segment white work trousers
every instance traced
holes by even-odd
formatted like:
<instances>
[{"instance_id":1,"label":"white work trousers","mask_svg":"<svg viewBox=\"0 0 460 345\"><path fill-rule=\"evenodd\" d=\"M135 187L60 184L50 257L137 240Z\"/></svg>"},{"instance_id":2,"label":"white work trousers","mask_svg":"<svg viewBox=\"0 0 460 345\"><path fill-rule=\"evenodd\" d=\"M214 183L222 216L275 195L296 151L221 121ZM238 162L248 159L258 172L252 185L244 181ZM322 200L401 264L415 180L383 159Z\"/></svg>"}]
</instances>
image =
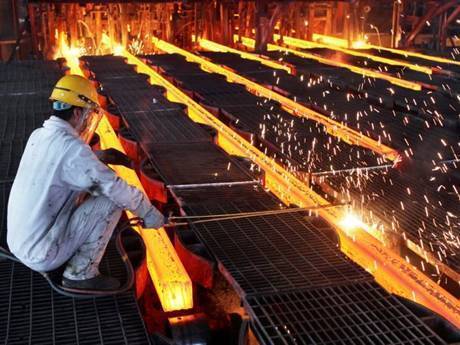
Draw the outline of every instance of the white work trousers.
<instances>
[{"instance_id":1,"label":"white work trousers","mask_svg":"<svg viewBox=\"0 0 460 345\"><path fill-rule=\"evenodd\" d=\"M80 280L93 278L99 274L98 268L105 251L106 247L121 216L122 209L116 206L114 203L104 196L91 196L75 209L70 218L65 229L57 229L62 235L58 241L59 245L54 258L52 262L48 262L40 271L49 271L57 268L68 262L63 276L69 279ZM62 223L55 226L62 226Z\"/></svg>"}]
</instances>

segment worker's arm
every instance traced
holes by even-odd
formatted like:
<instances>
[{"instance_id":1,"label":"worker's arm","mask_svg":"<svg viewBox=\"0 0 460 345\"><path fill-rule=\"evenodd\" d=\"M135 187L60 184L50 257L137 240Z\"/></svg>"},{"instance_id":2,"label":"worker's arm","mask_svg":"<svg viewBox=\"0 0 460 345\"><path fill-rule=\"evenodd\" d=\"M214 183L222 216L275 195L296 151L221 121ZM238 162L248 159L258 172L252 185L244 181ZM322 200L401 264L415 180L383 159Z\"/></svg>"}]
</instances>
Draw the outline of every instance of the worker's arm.
<instances>
[{"instance_id":1,"label":"worker's arm","mask_svg":"<svg viewBox=\"0 0 460 345\"><path fill-rule=\"evenodd\" d=\"M143 192L134 187L129 185L115 174L116 173L102 163L98 159L89 146L80 141L76 141L68 151L62 167L61 178L72 189L78 191L86 191L94 195L104 195L121 208L130 210L138 216L144 219L147 227L158 228L162 226L164 222L164 217L150 202Z\"/></svg>"}]
</instances>

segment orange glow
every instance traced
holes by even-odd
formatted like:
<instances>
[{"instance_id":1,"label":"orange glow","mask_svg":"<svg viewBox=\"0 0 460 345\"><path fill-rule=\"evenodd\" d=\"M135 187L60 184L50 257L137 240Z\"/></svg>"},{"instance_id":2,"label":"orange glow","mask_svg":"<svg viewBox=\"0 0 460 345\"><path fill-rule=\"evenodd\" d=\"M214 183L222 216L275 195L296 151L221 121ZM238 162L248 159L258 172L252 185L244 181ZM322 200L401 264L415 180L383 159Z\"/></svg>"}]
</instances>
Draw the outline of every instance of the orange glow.
<instances>
[{"instance_id":1,"label":"orange glow","mask_svg":"<svg viewBox=\"0 0 460 345\"><path fill-rule=\"evenodd\" d=\"M192 283L175 250L168 236L163 228L156 230L143 228L137 225L134 229L141 234L147 249L147 267L162 305L164 311L173 311L193 308L193 298ZM124 151L116 135L106 117L104 116L99 125L97 132L101 139L101 149L114 148L123 152ZM128 183L145 192L135 171L122 166L112 166L119 176ZM133 214L127 211L128 218L134 218Z\"/></svg>"},{"instance_id":2,"label":"orange glow","mask_svg":"<svg viewBox=\"0 0 460 345\"><path fill-rule=\"evenodd\" d=\"M246 53L217 43L209 40L203 39L199 39L199 43L202 48L212 51L219 52L228 52L237 54L246 59L257 61L263 64L272 68L284 70L289 73L292 72L290 67L274 61L263 58L255 54Z\"/></svg>"},{"instance_id":3,"label":"orange glow","mask_svg":"<svg viewBox=\"0 0 460 345\"><path fill-rule=\"evenodd\" d=\"M327 48L336 50L352 55L367 58L379 62L390 65L407 67L408 68L420 72L431 75L433 72L431 68L425 66L421 66L410 63L405 61L395 60L373 55L368 53L362 52L358 50L349 49L341 46L341 44L337 45L330 43L326 44L317 42L308 41L286 36L283 36L283 42L287 45L296 48L306 49L314 47L323 48ZM324 42L324 36L321 36L321 42ZM277 34L273 37L277 38Z\"/></svg>"},{"instance_id":4,"label":"orange glow","mask_svg":"<svg viewBox=\"0 0 460 345\"><path fill-rule=\"evenodd\" d=\"M438 62L447 64L460 65L460 61L453 60L436 56L433 56L415 52L396 49L381 46L371 45L370 43L369 47L375 49L388 51L397 54L407 57L409 56L414 57L421 58L430 61Z\"/></svg>"},{"instance_id":5,"label":"orange glow","mask_svg":"<svg viewBox=\"0 0 460 345\"><path fill-rule=\"evenodd\" d=\"M164 311L173 311L193 308L193 296L192 283L175 250L168 236L163 228L157 230L151 229L145 229L137 225L134 229L140 233L146 246L147 262L148 270L162 305ZM124 153L124 151L117 137L106 116L103 116L96 132L100 135L101 149L114 148ZM128 183L145 192L135 171L122 166L112 166L118 175ZM63 53L73 74L83 75L79 65L78 57L69 49L60 47ZM128 218L134 218L133 214L127 211Z\"/></svg>"},{"instance_id":6,"label":"orange glow","mask_svg":"<svg viewBox=\"0 0 460 345\"><path fill-rule=\"evenodd\" d=\"M369 69L358 67L342 62L326 58L321 57L317 55L277 45L272 44L268 44L268 50L275 50L287 52L307 59L312 59L321 63L342 68L345 68L357 74L370 77L375 78L386 80L392 83L392 84L417 91L420 91L422 88L421 84L394 77L390 75L381 72L375 71ZM245 38L242 42L246 46L253 49L255 45L255 41L249 38Z\"/></svg>"},{"instance_id":7,"label":"orange glow","mask_svg":"<svg viewBox=\"0 0 460 345\"><path fill-rule=\"evenodd\" d=\"M422 304L443 316L457 326L460 326L460 304L458 300L429 279L419 271L379 242L361 227L356 227L350 236L343 228L341 222L347 218L347 211L341 208L318 209L318 214L332 224L337 230L340 237L341 250L352 259L372 273L380 284L388 290L392 292ZM181 102L187 106L189 116L194 120L211 126L218 131L218 144L229 153L249 158L265 171L267 187L286 204L295 204L302 208L315 205L328 205L327 201L313 191L302 181L298 179L271 158L261 152L223 123L203 107L139 59L125 51L123 55L127 58L129 63L136 65L138 72L148 74L152 83L166 88L169 99ZM169 44L165 45L159 43L158 48L182 54L182 50ZM353 226L362 225L360 221L352 221Z\"/></svg>"},{"instance_id":8,"label":"orange glow","mask_svg":"<svg viewBox=\"0 0 460 345\"><path fill-rule=\"evenodd\" d=\"M167 42L154 38L153 43L161 50L170 53L177 53L183 55L187 60L199 63L204 70L215 72L226 76L227 80L243 84L251 92L257 95L278 101L287 111L296 116L308 118L324 125L330 134L339 138L348 143L368 148L390 160L394 160L398 155L397 151L370 138L350 128L339 122L333 120L326 116L304 106L291 99L260 85L229 70Z\"/></svg>"}]
</instances>

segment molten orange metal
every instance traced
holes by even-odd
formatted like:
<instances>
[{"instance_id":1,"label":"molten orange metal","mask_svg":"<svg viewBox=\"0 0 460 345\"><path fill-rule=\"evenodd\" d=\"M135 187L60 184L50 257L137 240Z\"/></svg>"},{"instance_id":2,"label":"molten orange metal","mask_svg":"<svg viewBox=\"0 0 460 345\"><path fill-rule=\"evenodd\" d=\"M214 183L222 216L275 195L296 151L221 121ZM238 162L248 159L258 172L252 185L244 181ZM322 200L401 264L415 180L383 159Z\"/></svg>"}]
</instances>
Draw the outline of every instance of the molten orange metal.
<instances>
[{"instance_id":1,"label":"molten orange metal","mask_svg":"<svg viewBox=\"0 0 460 345\"><path fill-rule=\"evenodd\" d=\"M170 53L177 53L182 55L189 60L200 64L203 69L225 75L230 82L236 82L245 85L248 90L253 93L260 96L278 101L287 111L296 116L308 118L324 125L329 133L334 136L338 137L348 143L364 147L374 151L375 152L390 160L394 160L398 155L397 151L350 128L341 123L331 119L328 117L304 106L291 99L260 85L229 70L167 42L154 38L153 43L161 50Z\"/></svg>"},{"instance_id":2,"label":"molten orange metal","mask_svg":"<svg viewBox=\"0 0 460 345\"><path fill-rule=\"evenodd\" d=\"M447 64L460 65L460 61L450 59L436 56L428 55L411 51L404 50L391 48L377 45L374 45L364 41L358 41L352 42L352 46L350 47L347 40L341 39L336 37L313 33L312 39L314 42L323 43L329 45L345 48L362 49L367 49L372 48L374 49L387 51L407 57L410 56L419 58L424 59L430 61L438 62Z\"/></svg>"},{"instance_id":3,"label":"molten orange metal","mask_svg":"<svg viewBox=\"0 0 460 345\"><path fill-rule=\"evenodd\" d=\"M327 48L336 50L352 55L366 58L389 65L406 67L415 71L421 72L427 74L432 74L433 72L432 68L429 67L416 65L405 61L395 60L377 56L354 49L345 48L340 45L327 44L319 43L320 42L324 42L324 38L317 38L318 42L314 42L286 36L283 36L283 41L286 45L291 46L297 48L306 49L316 47L323 48ZM274 35L275 40L281 37L278 35Z\"/></svg>"},{"instance_id":4,"label":"molten orange metal","mask_svg":"<svg viewBox=\"0 0 460 345\"><path fill-rule=\"evenodd\" d=\"M285 52L299 56L307 59L311 59L319 62L323 64L342 68L346 68L354 73L373 78L383 79L388 81L393 84L412 90L419 91L422 89L422 85L418 83L394 77L390 75L381 72L375 71L365 68L358 67L348 64L344 62L337 61L330 59L324 58L320 56L284 47L274 44L268 44L268 50L276 50ZM244 37L242 42L245 46L249 48L254 49L255 45L255 41L250 38Z\"/></svg>"},{"instance_id":5,"label":"molten orange metal","mask_svg":"<svg viewBox=\"0 0 460 345\"><path fill-rule=\"evenodd\" d=\"M460 61L453 60L436 56L433 56L415 52L396 49L380 46L369 44L368 47L370 48L387 51L407 57L409 56L424 59L430 61L443 63L447 64L460 65Z\"/></svg>"},{"instance_id":6,"label":"molten orange metal","mask_svg":"<svg viewBox=\"0 0 460 345\"><path fill-rule=\"evenodd\" d=\"M340 236L341 250L352 259L372 273L378 282L388 290L399 295L415 301L438 313L458 327L460 326L460 304L458 300L429 279L422 273L383 245L366 231L359 220L347 221L348 212L340 209L335 208L318 210L318 214L334 225ZM149 75L152 83L163 86L167 89L167 95L170 100L178 101L188 106L188 115L194 120L211 126L218 131L218 144L229 153L247 157L262 168L266 174L266 182L269 189L287 204L295 204L301 207L307 207L315 205L328 205L327 201L310 189L307 185L270 158L254 147L250 143L219 120L202 106L196 102L142 61L125 50L123 54L130 64L136 64L138 73L145 73ZM169 44L165 45L160 44L159 47L181 54L182 50ZM348 227L346 230L342 228L344 219Z\"/></svg>"},{"instance_id":7,"label":"molten orange metal","mask_svg":"<svg viewBox=\"0 0 460 345\"><path fill-rule=\"evenodd\" d=\"M147 265L151 278L161 302L164 311L173 311L193 308L193 296L192 283L175 250L168 236L163 228L158 230L145 229L136 225L135 230L141 234L147 250ZM101 149L114 148L122 152L125 152L105 115L103 117L96 132L100 135ZM68 66L73 74L83 75L82 69L80 69L77 50L71 50L63 39L61 47L62 56L66 58ZM112 166L119 176L128 183L145 192L135 171L122 166ZM134 218L133 214L127 212L128 218Z\"/></svg>"},{"instance_id":8,"label":"molten orange metal","mask_svg":"<svg viewBox=\"0 0 460 345\"><path fill-rule=\"evenodd\" d=\"M199 44L202 48L207 49L212 51L229 52L237 54L246 59L257 61L267 66L272 68L284 70L289 73L293 72L290 67L280 63L259 56L255 54L248 53L237 50L217 43L206 39L199 39Z\"/></svg>"},{"instance_id":9,"label":"molten orange metal","mask_svg":"<svg viewBox=\"0 0 460 345\"><path fill-rule=\"evenodd\" d=\"M368 69L354 66L343 62L337 61L330 59L321 57L317 55L273 44L268 44L268 50L276 50L286 52L308 59L312 59L321 63L333 66L347 69L357 74L364 76L386 80L392 83L392 84L417 91L421 91L422 87L420 83L409 81L392 76L381 72ZM245 37L242 43L246 46L253 49L255 46L255 40Z\"/></svg>"}]
</instances>

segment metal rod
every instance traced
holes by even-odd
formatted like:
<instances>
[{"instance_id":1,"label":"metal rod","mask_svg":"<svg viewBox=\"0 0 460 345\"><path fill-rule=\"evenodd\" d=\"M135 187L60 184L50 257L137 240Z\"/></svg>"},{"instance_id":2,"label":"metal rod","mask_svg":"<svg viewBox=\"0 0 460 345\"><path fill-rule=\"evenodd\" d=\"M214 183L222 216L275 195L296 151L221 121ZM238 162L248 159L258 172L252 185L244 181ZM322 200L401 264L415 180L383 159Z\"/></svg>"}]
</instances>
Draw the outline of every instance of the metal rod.
<instances>
[{"instance_id":1,"label":"metal rod","mask_svg":"<svg viewBox=\"0 0 460 345\"><path fill-rule=\"evenodd\" d=\"M386 165L375 166L369 167L355 168L339 170L325 171L324 172L312 173L312 177L334 175L344 173L351 173L365 171L370 171L387 169L392 167L394 165L390 164L386 164Z\"/></svg>"},{"instance_id":2,"label":"metal rod","mask_svg":"<svg viewBox=\"0 0 460 345\"><path fill-rule=\"evenodd\" d=\"M339 170L326 171L322 172L314 173L310 174L314 177L334 175L344 173L350 173L366 171L372 171L388 169L393 167L393 164L385 164L387 165L383 165L370 167L355 168ZM453 159L451 160L446 160L438 162L437 165L444 164L460 163L460 159Z\"/></svg>"},{"instance_id":3,"label":"metal rod","mask_svg":"<svg viewBox=\"0 0 460 345\"><path fill-rule=\"evenodd\" d=\"M301 208L294 208L275 210L258 211L254 212L248 212L225 214L221 214L194 216L186 216L170 217L169 219L172 221L176 220L195 219L199 219L191 222L173 223L164 226L175 226L197 224L211 222L221 221L226 220L248 218L253 217L257 217L269 215L273 215L293 213L301 212L312 211L329 208L345 206L349 205L351 203L336 203L334 204L330 204L318 206Z\"/></svg>"},{"instance_id":4,"label":"metal rod","mask_svg":"<svg viewBox=\"0 0 460 345\"><path fill-rule=\"evenodd\" d=\"M248 181L228 182L220 182L212 183L192 184L172 185L167 185L167 188L172 189L193 188L210 187L229 186L240 185L257 184L260 182L253 180L252 181Z\"/></svg>"}]
</instances>

